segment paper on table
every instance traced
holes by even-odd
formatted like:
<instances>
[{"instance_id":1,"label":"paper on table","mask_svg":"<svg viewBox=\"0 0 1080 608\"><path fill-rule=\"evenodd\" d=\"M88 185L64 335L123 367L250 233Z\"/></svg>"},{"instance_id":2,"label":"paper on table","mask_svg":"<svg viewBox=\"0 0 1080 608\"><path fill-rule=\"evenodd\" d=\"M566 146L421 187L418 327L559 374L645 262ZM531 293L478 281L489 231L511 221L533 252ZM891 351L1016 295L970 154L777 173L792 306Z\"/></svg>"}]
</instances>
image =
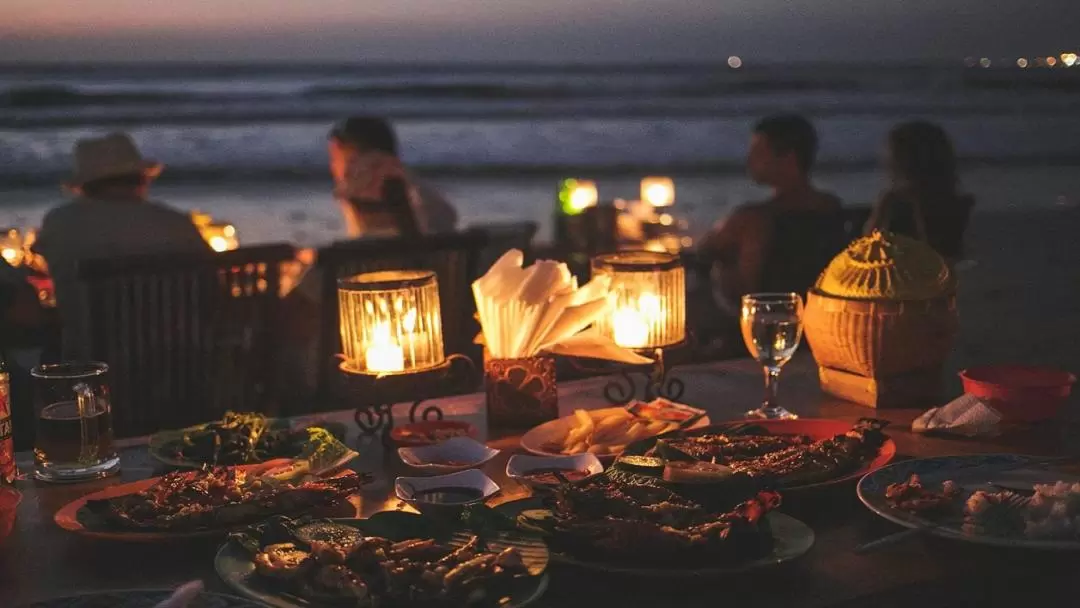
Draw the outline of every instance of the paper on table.
<instances>
[{"instance_id":1,"label":"paper on table","mask_svg":"<svg viewBox=\"0 0 1080 608\"><path fill-rule=\"evenodd\" d=\"M651 359L639 355L632 351L617 345L610 339L601 335L594 330L588 330L560 341L543 349L551 354L607 360L636 365L652 363Z\"/></svg>"},{"instance_id":2,"label":"paper on table","mask_svg":"<svg viewBox=\"0 0 1080 608\"><path fill-rule=\"evenodd\" d=\"M614 344L594 332L569 342L569 347L560 349L560 345L577 335L611 309L610 277L598 277L581 288L565 264L552 261L539 261L523 269L524 255L518 250L510 250L500 257L486 274L475 281L472 286L484 341L492 358L507 359L533 356L542 351L573 354L569 351L592 353L579 355L639 363L650 361Z\"/></svg>"},{"instance_id":3,"label":"paper on table","mask_svg":"<svg viewBox=\"0 0 1080 608\"><path fill-rule=\"evenodd\" d=\"M966 394L941 407L930 409L912 422L912 432L946 432L971 437L996 435L998 431L997 425L1003 417L996 410L972 395Z\"/></svg>"}]
</instances>

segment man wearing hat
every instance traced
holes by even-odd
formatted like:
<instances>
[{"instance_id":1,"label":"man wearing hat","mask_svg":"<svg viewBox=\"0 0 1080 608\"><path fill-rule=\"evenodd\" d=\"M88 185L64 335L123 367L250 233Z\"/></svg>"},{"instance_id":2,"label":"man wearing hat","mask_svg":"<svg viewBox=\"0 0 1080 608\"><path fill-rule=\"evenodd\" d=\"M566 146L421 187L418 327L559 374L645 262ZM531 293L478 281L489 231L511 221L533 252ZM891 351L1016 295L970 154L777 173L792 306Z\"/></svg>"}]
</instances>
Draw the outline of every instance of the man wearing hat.
<instances>
[{"instance_id":1,"label":"man wearing hat","mask_svg":"<svg viewBox=\"0 0 1080 608\"><path fill-rule=\"evenodd\" d=\"M46 215L33 249L44 257L54 281L57 301L64 327L64 355L70 357L85 356L81 308L84 300L76 282L75 266L80 260L141 254L201 252L211 251L188 214L147 199L150 184L161 172L162 164L143 158L131 138L126 133L113 133L103 137L78 140L74 149L74 175L65 185L77 198L52 209Z\"/></svg>"}]
</instances>

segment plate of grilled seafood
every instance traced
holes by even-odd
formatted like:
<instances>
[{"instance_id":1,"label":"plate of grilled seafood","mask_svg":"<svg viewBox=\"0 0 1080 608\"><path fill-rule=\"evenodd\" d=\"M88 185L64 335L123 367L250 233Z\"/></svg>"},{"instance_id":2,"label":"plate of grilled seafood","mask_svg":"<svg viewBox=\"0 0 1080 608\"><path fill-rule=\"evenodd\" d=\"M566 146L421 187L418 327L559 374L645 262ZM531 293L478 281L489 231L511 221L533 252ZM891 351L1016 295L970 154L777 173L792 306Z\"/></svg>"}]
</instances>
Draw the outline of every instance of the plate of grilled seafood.
<instances>
[{"instance_id":1,"label":"plate of grilled seafood","mask_svg":"<svg viewBox=\"0 0 1080 608\"><path fill-rule=\"evenodd\" d=\"M616 468L657 477L674 485L690 485L753 480L762 487L778 489L787 493L852 481L889 463L896 455L896 445L882 431L888 422L865 418L853 424L839 420L817 419L743 421L711 425L700 428L669 433L629 444L615 464Z\"/></svg>"},{"instance_id":2,"label":"plate of grilled seafood","mask_svg":"<svg viewBox=\"0 0 1080 608\"><path fill-rule=\"evenodd\" d=\"M898 462L864 477L858 485L858 497L870 509L882 517L907 528L923 529L929 534L974 543L1000 546L1055 550L1080 550L1080 476L1074 462L1069 465L1048 464L1048 459L1032 456L1000 453L927 458Z\"/></svg>"},{"instance_id":3,"label":"plate of grilled seafood","mask_svg":"<svg viewBox=\"0 0 1080 608\"><path fill-rule=\"evenodd\" d=\"M54 520L61 528L84 535L112 540L151 541L182 537L219 535L273 515L317 512L338 515L355 514L356 508L349 500L370 478L348 470L328 478L296 478L287 472L291 461L284 460L243 467L217 467L202 471L175 471L163 476L115 486L84 496L64 506L56 513ZM275 471L287 471L283 477Z\"/></svg>"},{"instance_id":4,"label":"plate of grilled seafood","mask_svg":"<svg viewBox=\"0 0 1080 608\"><path fill-rule=\"evenodd\" d=\"M644 478L634 478L604 473L582 482L558 486L550 495L505 503L494 510L514 519L520 529L544 535L554 561L598 571L654 577L692 577L735 573L784 563L807 553L814 541L814 532L799 520L774 510L780 505L780 494L773 491L754 491L743 497L700 501Z\"/></svg>"},{"instance_id":5,"label":"plate of grilled seafood","mask_svg":"<svg viewBox=\"0 0 1080 608\"><path fill-rule=\"evenodd\" d=\"M232 589L275 608L295 608L320 605L342 605L372 608L386 606L437 608L462 606L518 608L536 601L546 589L549 552L539 536L515 531L471 531L465 523L396 511L383 511L364 519L311 520L276 517L232 535L216 556L215 569Z\"/></svg>"}]
</instances>

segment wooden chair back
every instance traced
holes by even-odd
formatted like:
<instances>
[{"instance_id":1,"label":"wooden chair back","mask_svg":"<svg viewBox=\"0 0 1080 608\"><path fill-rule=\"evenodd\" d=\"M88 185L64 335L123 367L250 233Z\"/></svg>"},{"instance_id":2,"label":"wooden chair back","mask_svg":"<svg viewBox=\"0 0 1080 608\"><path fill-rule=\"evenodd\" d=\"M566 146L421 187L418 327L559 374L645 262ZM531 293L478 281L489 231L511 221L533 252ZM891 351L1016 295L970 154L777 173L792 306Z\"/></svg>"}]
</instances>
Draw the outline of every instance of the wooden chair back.
<instances>
[{"instance_id":1,"label":"wooden chair back","mask_svg":"<svg viewBox=\"0 0 1080 608\"><path fill-rule=\"evenodd\" d=\"M273 412L275 332L278 312L281 264L294 258L293 246L281 244L245 248L223 253L161 254L90 260L78 264L77 275L86 295L86 332L90 357L108 363L114 430L117 436L131 436L213 420L228 410Z\"/></svg>"}]
</instances>

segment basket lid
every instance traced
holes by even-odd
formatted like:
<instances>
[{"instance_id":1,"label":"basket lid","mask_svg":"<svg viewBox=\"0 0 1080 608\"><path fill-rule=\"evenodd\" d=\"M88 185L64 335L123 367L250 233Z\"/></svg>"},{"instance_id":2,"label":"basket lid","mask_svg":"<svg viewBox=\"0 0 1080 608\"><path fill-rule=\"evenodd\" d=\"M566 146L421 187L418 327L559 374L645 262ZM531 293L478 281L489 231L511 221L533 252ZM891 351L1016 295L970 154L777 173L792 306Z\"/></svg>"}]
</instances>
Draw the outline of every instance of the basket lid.
<instances>
[{"instance_id":1,"label":"basket lid","mask_svg":"<svg viewBox=\"0 0 1080 608\"><path fill-rule=\"evenodd\" d=\"M893 233L875 231L870 235L856 239L840 254L833 259L819 277L815 287L819 292L829 295L852 299L920 300L934 298L955 291L955 280L945 260L929 245L916 239Z\"/></svg>"}]
</instances>

